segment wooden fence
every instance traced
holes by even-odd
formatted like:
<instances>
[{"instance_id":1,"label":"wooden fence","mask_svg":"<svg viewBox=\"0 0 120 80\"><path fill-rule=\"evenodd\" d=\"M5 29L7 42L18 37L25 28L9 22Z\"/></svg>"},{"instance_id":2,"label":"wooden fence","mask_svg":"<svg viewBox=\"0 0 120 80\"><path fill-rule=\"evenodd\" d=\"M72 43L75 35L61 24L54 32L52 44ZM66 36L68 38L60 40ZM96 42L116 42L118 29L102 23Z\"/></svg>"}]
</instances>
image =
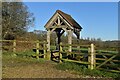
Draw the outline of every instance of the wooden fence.
<instances>
[{"instance_id":1,"label":"wooden fence","mask_svg":"<svg viewBox=\"0 0 120 80\"><path fill-rule=\"evenodd\" d=\"M87 65L89 69L100 69L109 71L116 72L120 73L120 54L119 56L118 52L105 51L97 50L96 49L94 44L88 45L82 45L66 44L60 44L60 54L63 54L60 56L60 60L72 62L79 63L85 65ZM74 52L74 50L71 52L69 52L69 51L62 48L66 47L70 47L68 46L77 47L75 48L79 51ZM76 54L80 54L78 55L82 57L79 58L83 58L85 57L84 54L87 54L87 60L81 60L83 59L79 60L81 59L77 60L77 59L75 60L74 58ZM82 48L86 48L87 49L86 52L84 52L80 49ZM65 58L62 56L66 53L67 55L66 54L67 58ZM71 54L72 58L69 58L68 60L68 55L70 56Z\"/></svg>"},{"instance_id":2,"label":"wooden fence","mask_svg":"<svg viewBox=\"0 0 120 80\"><path fill-rule=\"evenodd\" d=\"M59 60L60 62L65 61L74 62L76 63L80 63L82 65L88 66L88 68L92 70L93 69L101 69L108 70L114 72L119 72L120 74L120 56L118 52L105 51L97 50L96 49L95 45L93 44L89 45L85 45L71 44L60 44L60 50L61 51L57 52L59 56ZM45 42L41 42L37 40L38 41L26 41L10 40L0 40L0 42L11 42L12 44L12 51L16 53L17 52L16 48L18 45L18 43L25 44L23 43L28 43L28 44L32 43L35 44L35 47L34 47L36 51L36 54L31 55L34 56L38 59L41 57L39 56L43 56L43 58L50 60L51 58L51 52L47 52L47 48L46 46L47 42L43 41ZM71 46L73 50L70 53L68 49L68 48ZM43 54L40 54L40 50L44 51L43 52ZM39 46L42 45L42 47ZM4 47L3 45L2 47Z\"/></svg>"},{"instance_id":3,"label":"wooden fence","mask_svg":"<svg viewBox=\"0 0 120 80\"><path fill-rule=\"evenodd\" d=\"M50 57L49 53L50 55L50 52L47 52L47 47L46 46L47 42L43 41L43 42L38 41L40 40L34 41L26 41L12 40L0 40L0 44L1 42L2 44L6 42L8 42L12 43L11 47L12 45L12 52L16 53L17 51L17 49L16 49L18 45L16 44L20 43L23 44L28 43L28 44L32 43L36 45L36 46L31 49L35 49L36 54L31 55L35 57L36 57L38 60L40 56L43 56L43 58L50 59L49 57ZM2 48L6 47L11 48L7 45L3 46L5 45L3 45ZM40 52L41 51L44 53L40 54ZM43 47L40 47L41 46ZM26 48L27 48L27 47L26 46ZM29 53L28 52L28 54L29 54Z\"/></svg>"}]
</instances>

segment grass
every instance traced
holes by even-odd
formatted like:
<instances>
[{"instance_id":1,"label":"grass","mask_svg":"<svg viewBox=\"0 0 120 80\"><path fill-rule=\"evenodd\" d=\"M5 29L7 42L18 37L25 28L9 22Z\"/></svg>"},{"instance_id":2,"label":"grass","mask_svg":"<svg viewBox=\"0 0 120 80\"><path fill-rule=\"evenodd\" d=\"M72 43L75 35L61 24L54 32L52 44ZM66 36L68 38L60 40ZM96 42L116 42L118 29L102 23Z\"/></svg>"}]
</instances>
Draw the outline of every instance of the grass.
<instances>
[{"instance_id":1,"label":"grass","mask_svg":"<svg viewBox=\"0 0 120 80\"><path fill-rule=\"evenodd\" d=\"M31 65L29 64L43 63L43 65L46 60L41 58L38 60L36 58L32 58L31 55L35 53L31 51L26 51L28 52L20 52L16 53L10 52L4 52L2 56L4 57L2 57L3 61L3 69L7 67L11 67L22 66ZM67 70L72 71L77 74L87 76L87 75L92 77L96 76L94 77L105 77L110 78L108 77L117 78L120 76L120 74L116 73L106 72L107 71L93 70L89 70L87 67L76 63L64 62L65 63L55 65L55 69L56 68L59 70Z\"/></svg>"},{"instance_id":2,"label":"grass","mask_svg":"<svg viewBox=\"0 0 120 80\"><path fill-rule=\"evenodd\" d=\"M107 71L94 70L96 69L92 70L88 69L87 67L79 64L69 62L65 62L61 64L57 64L55 67L60 70L66 70L73 71L78 74L86 76L87 75L93 77L101 77L114 78L118 78L120 75L120 74L116 73L106 72Z\"/></svg>"},{"instance_id":3,"label":"grass","mask_svg":"<svg viewBox=\"0 0 120 80\"><path fill-rule=\"evenodd\" d=\"M6 66L15 66L18 65L16 66L27 65L33 63L43 63L47 60L45 60L41 58L39 60L35 58L32 58L30 55L34 53L29 51L27 52L21 52L17 53L9 52L4 52L2 55L2 57L3 61L2 59L3 67ZM19 63L20 63L20 64L19 65Z\"/></svg>"}]
</instances>

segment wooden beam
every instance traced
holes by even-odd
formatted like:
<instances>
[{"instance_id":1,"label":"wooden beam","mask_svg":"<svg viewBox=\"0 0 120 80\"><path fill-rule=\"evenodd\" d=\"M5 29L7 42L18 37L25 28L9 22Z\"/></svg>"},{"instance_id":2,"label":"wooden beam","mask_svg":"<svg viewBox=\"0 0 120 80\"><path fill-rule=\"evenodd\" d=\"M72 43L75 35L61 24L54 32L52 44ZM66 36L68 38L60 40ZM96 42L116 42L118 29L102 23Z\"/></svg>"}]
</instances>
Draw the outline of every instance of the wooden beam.
<instances>
[{"instance_id":1,"label":"wooden beam","mask_svg":"<svg viewBox=\"0 0 120 80\"><path fill-rule=\"evenodd\" d=\"M50 34L54 31L57 27L54 27L50 32Z\"/></svg>"},{"instance_id":2,"label":"wooden beam","mask_svg":"<svg viewBox=\"0 0 120 80\"><path fill-rule=\"evenodd\" d=\"M47 33L47 51L50 51L50 30L48 30Z\"/></svg>"},{"instance_id":3,"label":"wooden beam","mask_svg":"<svg viewBox=\"0 0 120 80\"><path fill-rule=\"evenodd\" d=\"M65 25L61 25L59 26L52 26L48 28L67 28L67 26Z\"/></svg>"},{"instance_id":4,"label":"wooden beam","mask_svg":"<svg viewBox=\"0 0 120 80\"><path fill-rule=\"evenodd\" d=\"M99 68L111 60L117 56L118 55L113 55L113 56L104 62L95 68Z\"/></svg>"},{"instance_id":5,"label":"wooden beam","mask_svg":"<svg viewBox=\"0 0 120 80\"><path fill-rule=\"evenodd\" d=\"M50 20L46 23L45 27L48 29L51 25L51 23L52 25L57 18L58 15L59 14L55 13Z\"/></svg>"},{"instance_id":6,"label":"wooden beam","mask_svg":"<svg viewBox=\"0 0 120 80\"><path fill-rule=\"evenodd\" d=\"M60 23L60 17L58 15L58 25L62 25Z\"/></svg>"},{"instance_id":7,"label":"wooden beam","mask_svg":"<svg viewBox=\"0 0 120 80\"><path fill-rule=\"evenodd\" d=\"M91 64L89 62L79 61L67 59L63 59L61 60L72 62L83 64Z\"/></svg>"},{"instance_id":8,"label":"wooden beam","mask_svg":"<svg viewBox=\"0 0 120 80\"><path fill-rule=\"evenodd\" d=\"M60 24L61 25L63 22L60 23Z\"/></svg>"},{"instance_id":9,"label":"wooden beam","mask_svg":"<svg viewBox=\"0 0 120 80\"><path fill-rule=\"evenodd\" d=\"M68 32L66 28L62 28L67 34Z\"/></svg>"},{"instance_id":10,"label":"wooden beam","mask_svg":"<svg viewBox=\"0 0 120 80\"><path fill-rule=\"evenodd\" d=\"M68 30L68 44L72 44L72 32L73 34L72 30ZM69 46L69 52L72 52L72 46Z\"/></svg>"},{"instance_id":11,"label":"wooden beam","mask_svg":"<svg viewBox=\"0 0 120 80\"><path fill-rule=\"evenodd\" d=\"M56 22L54 23L57 25L58 25Z\"/></svg>"},{"instance_id":12,"label":"wooden beam","mask_svg":"<svg viewBox=\"0 0 120 80\"><path fill-rule=\"evenodd\" d=\"M72 25L67 22L60 14L58 14L59 16L62 20L64 22L72 29L73 29Z\"/></svg>"},{"instance_id":13,"label":"wooden beam","mask_svg":"<svg viewBox=\"0 0 120 80\"><path fill-rule=\"evenodd\" d=\"M105 55L101 55L107 60L108 59ZM112 64L116 64L114 62L110 61L108 61Z\"/></svg>"}]
</instances>

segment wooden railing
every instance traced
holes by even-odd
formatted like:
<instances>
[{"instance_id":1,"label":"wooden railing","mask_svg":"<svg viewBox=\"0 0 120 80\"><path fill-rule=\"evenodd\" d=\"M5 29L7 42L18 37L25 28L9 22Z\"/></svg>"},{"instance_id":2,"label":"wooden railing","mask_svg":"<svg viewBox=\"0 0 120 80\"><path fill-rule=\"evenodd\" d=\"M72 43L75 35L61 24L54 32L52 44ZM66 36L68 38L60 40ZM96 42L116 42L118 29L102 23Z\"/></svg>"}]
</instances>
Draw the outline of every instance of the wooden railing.
<instances>
[{"instance_id":1,"label":"wooden railing","mask_svg":"<svg viewBox=\"0 0 120 80\"><path fill-rule=\"evenodd\" d=\"M115 72L119 72L120 74L120 56L118 52L114 51L108 51L96 50L96 48L94 44L88 45L71 44L60 44L60 51L58 52L59 54L59 58L60 62L65 61L73 62L78 63L85 65L87 65L89 69L102 69L111 71ZM38 60L40 56L42 56L47 59L50 60L51 58L51 52L48 52L47 49L46 45L48 43L44 41L43 42L37 41L39 40L35 41L26 41L10 40L0 40L0 42L11 42L12 44L12 50L13 52L17 52L16 46L17 48L18 44L18 43L25 44L23 43L28 43L28 44L32 43L36 46L34 47L36 50L36 54L33 54L33 56L35 56ZM72 47L73 51L70 52L68 48L69 48L70 45ZM40 54L40 50L43 50L43 54ZM42 45L42 47L39 46ZM84 48L83 50L81 49ZM3 45L2 47L4 47ZM70 55L70 59L69 57Z\"/></svg>"},{"instance_id":2,"label":"wooden railing","mask_svg":"<svg viewBox=\"0 0 120 80\"><path fill-rule=\"evenodd\" d=\"M83 57L84 53L80 52L80 49L83 48L87 48L87 51L88 55L87 53L88 57L88 61L84 61L80 60L82 61L78 60L80 61L69 59L68 58L66 59L62 58L62 56L61 56L61 60L73 62L83 64L87 64L88 66L88 68L93 69L94 69L95 63L94 56L95 58L94 52L95 54L94 48L94 44L89 45L85 45L71 44L60 44L60 53L62 54L63 53L67 53L67 57L68 55L72 55L73 59L75 56L75 54L79 54L79 57L80 55L83 59L84 55ZM67 50L63 50L63 47L70 47L68 46L76 47L77 47L77 48L79 52L70 52Z\"/></svg>"},{"instance_id":3,"label":"wooden railing","mask_svg":"<svg viewBox=\"0 0 120 80\"><path fill-rule=\"evenodd\" d=\"M85 45L71 44L60 44L60 54L63 54L60 56L60 60L72 62L83 64L89 65L88 66L88 68L92 70L93 69L102 69L114 72L119 72L120 74L120 67L119 69L120 65L120 54L119 56L118 52L114 52L113 54L113 51L106 51L96 50L95 45L93 44L89 45ZM87 49L87 53L88 57L86 57L87 59L87 61L85 61L79 60L81 61L65 58L67 59L63 58L64 53L68 53L67 54L66 56L71 55L79 54L79 56L82 56L86 53L81 52L81 51L80 49L83 47ZM70 52L67 50L62 49L65 47L70 47L68 46L77 47L78 51L80 51L80 52ZM104 69L107 67L109 69ZM74 55L73 57L75 57Z\"/></svg>"},{"instance_id":4,"label":"wooden railing","mask_svg":"<svg viewBox=\"0 0 120 80\"><path fill-rule=\"evenodd\" d=\"M15 52L13 53L17 52L17 49L15 49L19 46L16 44L20 43L23 44L28 43L28 44L32 43L36 45L37 46L33 47L36 51L36 54L33 54L34 57L35 55L38 60L39 58L39 56L43 56L45 58L50 59L49 56L50 58L49 54L51 54L47 52L47 47L46 46L47 42L46 41L40 42L39 40L33 41L26 41L12 40L0 40L0 43L11 42L12 43L11 47L12 45L12 52ZM40 54L40 50L43 50L43 54ZM8 47L9 49L9 46L7 45L3 46L0 47ZM42 47L39 46L42 45ZM27 48L27 47L26 46L26 48Z\"/></svg>"}]
</instances>

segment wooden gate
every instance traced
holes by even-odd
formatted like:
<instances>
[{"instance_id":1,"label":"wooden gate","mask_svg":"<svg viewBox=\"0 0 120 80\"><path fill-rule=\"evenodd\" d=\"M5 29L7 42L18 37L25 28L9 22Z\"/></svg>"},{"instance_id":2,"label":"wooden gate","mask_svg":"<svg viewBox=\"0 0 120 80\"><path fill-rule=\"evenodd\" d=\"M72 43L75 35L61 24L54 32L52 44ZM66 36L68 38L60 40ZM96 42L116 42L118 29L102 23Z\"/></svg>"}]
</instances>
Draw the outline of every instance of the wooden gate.
<instances>
[{"instance_id":1,"label":"wooden gate","mask_svg":"<svg viewBox=\"0 0 120 80\"><path fill-rule=\"evenodd\" d=\"M120 72L120 55L118 53L112 52L96 52L96 59L95 57L96 63L96 67L94 68L99 69L103 69L108 71L119 72Z\"/></svg>"}]
</instances>

